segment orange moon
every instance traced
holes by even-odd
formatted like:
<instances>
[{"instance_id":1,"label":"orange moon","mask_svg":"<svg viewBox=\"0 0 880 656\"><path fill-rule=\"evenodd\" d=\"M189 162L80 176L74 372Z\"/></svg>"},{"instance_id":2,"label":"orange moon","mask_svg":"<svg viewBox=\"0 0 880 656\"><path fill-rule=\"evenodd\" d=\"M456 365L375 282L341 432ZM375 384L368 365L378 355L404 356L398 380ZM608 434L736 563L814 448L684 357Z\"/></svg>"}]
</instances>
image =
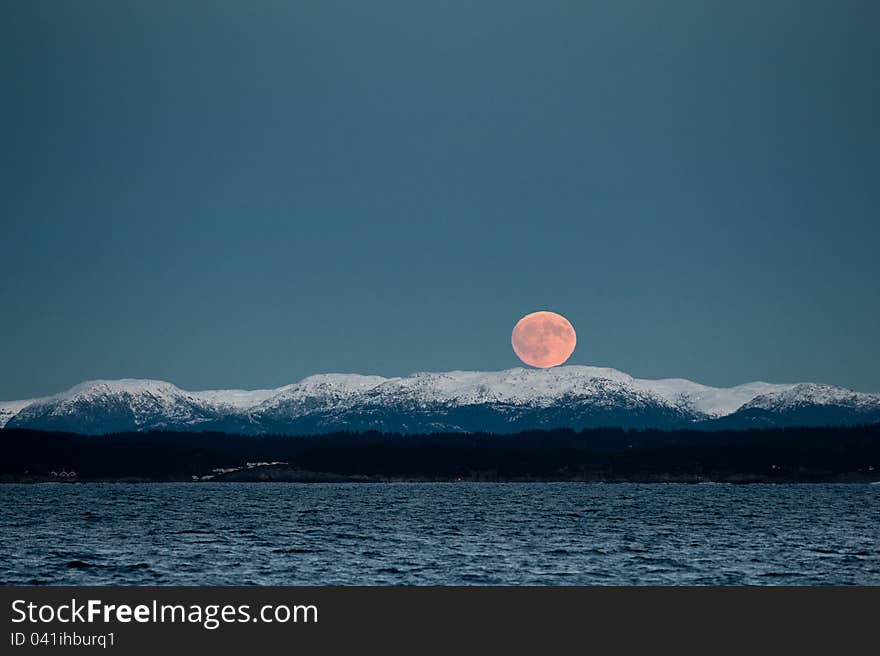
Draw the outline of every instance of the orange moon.
<instances>
[{"instance_id":1,"label":"orange moon","mask_svg":"<svg viewBox=\"0 0 880 656\"><path fill-rule=\"evenodd\" d=\"M576 344L576 333L570 322L564 316L548 311L540 311L526 315L518 321L513 330L511 340L514 352L525 364L540 368L547 368L561 365L571 356Z\"/></svg>"}]
</instances>

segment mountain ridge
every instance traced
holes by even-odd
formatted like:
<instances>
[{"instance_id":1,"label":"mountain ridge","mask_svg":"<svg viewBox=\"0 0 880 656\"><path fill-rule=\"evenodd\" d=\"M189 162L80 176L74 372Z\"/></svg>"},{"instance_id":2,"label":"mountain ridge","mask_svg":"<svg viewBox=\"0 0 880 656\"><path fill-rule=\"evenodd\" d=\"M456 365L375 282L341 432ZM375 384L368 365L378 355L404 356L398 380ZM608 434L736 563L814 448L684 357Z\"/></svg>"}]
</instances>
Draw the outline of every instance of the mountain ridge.
<instances>
[{"instance_id":1,"label":"mountain ridge","mask_svg":"<svg viewBox=\"0 0 880 656\"><path fill-rule=\"evenodd\" d=\"M727 388L715 387L680 378L640 379L615 369L574 365L547 369L516 368L492 372L471 371L419 372L399 378L353 374L317 374L275 389L186 391L166 381L143 379L92 380L46 398L0 403L0 426L89 433L161 430L216 430L246 434L277 433L295 434L374 430L408 433L448 431L505 433L528 429L612 427L635 428L691 428L700 429L806 425L880 423L880 396L817 383L774 384L757 381Z\"/></svg>"}]
</instances>

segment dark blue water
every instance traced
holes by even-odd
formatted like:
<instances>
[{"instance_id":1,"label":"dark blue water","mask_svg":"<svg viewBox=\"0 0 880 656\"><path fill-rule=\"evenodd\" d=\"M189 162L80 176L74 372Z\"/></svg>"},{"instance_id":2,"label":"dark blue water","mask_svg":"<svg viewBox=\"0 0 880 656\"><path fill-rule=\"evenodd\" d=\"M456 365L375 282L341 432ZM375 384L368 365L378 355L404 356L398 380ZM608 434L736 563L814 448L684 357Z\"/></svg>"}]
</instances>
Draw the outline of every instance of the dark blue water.
<instances>
[{"instance_id":1,"label":"dark blue water","mask_svg":"<svg viewBox=\"0 0 880 656\"><path fill-rule=\"evenodd\" d=\"M880 584L880 485L662 485L553 483L540 484L235 484L84 484L0 485L0 582L7 584L817 584Z\"/></svg>"}]
</instances>

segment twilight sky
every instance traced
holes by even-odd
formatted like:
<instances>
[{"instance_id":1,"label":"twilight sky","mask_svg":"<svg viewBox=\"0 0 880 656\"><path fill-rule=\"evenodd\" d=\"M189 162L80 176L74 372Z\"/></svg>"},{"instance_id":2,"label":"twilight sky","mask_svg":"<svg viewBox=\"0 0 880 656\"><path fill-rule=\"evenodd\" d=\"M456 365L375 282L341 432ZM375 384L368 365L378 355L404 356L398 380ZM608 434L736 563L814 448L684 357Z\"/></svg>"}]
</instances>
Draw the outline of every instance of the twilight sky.
<instances>
[{"instance_id":1,"label":"twilight sky","mask_svg":"<svg viewBox=\"0 0 880 656\"><path fill-rule=\"evenodd\" d=\"M642 377L686 377L711 384L813 380L880 392L880 38L880 4L870 0L466 1L87 1L59 3L10 0L0 5L0 68L4 89L0 112L0 400L54 393L88 378L152 377L190 388L279 386L322 371L401 375L421 370L500 369L519 365L509 335L521 315L543 309L564 313L577 330L578 346L569 363L612 366Z\"/></svg>"}]
</instances>

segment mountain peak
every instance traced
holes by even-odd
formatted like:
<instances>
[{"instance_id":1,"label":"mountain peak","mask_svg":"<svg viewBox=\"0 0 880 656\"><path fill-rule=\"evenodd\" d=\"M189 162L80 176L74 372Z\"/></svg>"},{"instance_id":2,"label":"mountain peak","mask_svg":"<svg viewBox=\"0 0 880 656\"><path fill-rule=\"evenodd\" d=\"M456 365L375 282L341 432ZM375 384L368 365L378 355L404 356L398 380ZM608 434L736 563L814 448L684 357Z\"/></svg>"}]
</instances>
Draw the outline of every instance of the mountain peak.
<instances>
[{"instance_id":1,"label":"mountain peak","mask_svg":"<svg viewBox=\"0 0 880 656\"><path fill-rule=\"evenodd\" d=\"M126 379L98 379L85 381L78 384L66 391L56 395L53 399L61 396L72 397L81 396L87 394L111 394L126 393L131 394L152 393L169 393L184 392L173 384L165 381L146 379Z\"/></svg>"},{"instance_id":2,"label":"mountain peak","mask_svg":"<svg viewBox=\"0 0 880 656\"><path fill-rule=\"evenodd\" d=\"M857 408L873 405L879 396L870 394L861 393L845 388L822 384L810 383L801 383L785 389L773 391L758 395L745 404L745 408L756 408L778 410L793 407L808 405L826 406L833 405Z\"/></svg>"}]
</instances>

